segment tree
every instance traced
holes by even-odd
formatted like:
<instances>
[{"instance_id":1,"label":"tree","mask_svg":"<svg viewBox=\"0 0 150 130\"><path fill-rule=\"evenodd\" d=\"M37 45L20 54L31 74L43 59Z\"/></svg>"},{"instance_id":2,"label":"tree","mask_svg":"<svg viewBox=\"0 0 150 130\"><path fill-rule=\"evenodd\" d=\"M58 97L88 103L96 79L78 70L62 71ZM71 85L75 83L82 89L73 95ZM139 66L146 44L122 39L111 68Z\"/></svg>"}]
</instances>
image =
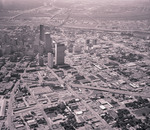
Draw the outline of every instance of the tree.
<instances>
[{"instance_id":1,"label":"tree","mask_svg":"<svg viewBox=\"0 0 150 130\"><path fill-rule=\"evenodd\" d=\"M145 116L146 116L145 112L143 112L142 115Z\"/></svg>"},{"instance_id":2,"label":"tree","mask_svg":"<svg viewBox=\"0 0 150 130\"><path fill-rule=\"evenodd\" d=\"M58 109L61 114L66 108L66 105L62 102L58 105Z\"/></svg>"},{"instance_id":3,"label":"tree","mask_svg":"<svg viewBox=\"0 0 150 130\"><path fill-rule=\"evenodd\" d=\"M112 93L112 96L115 96L115 93Z\"/></svg>"}]
</instances>

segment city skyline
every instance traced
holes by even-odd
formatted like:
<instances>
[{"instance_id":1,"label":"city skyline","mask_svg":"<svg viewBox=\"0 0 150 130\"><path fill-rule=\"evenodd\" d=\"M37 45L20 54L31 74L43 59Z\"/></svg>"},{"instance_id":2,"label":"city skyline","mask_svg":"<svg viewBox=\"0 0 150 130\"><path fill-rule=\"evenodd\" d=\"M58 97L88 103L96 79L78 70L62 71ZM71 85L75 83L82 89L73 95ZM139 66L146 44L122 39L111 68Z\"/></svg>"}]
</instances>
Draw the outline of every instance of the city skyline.
<instances>
[{"instance_id":1,"label":"city skyline","mask_svg":"<svg viewBox=\"0 0 150 130\"><path fill-rule=\"evenodd\" d=\"M3 130L149 130L150 126L150 14L149 0L101 0L103 1L95 0L49 0L39 1L35 0L31 1L4 0L0 0L0 129Z\"/></svg>"}]
</instances>

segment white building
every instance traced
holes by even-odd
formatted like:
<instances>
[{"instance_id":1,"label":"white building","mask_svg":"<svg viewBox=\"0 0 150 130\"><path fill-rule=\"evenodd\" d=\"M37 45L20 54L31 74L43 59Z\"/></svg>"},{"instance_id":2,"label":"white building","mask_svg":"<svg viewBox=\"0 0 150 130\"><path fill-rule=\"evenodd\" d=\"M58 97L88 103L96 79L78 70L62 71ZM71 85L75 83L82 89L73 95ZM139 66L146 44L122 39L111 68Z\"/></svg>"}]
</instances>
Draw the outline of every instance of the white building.
<instances>
[{"instance_id":1,"label":"white building","mask_svg":"<svg viewBox=\"0 0 150 130\"><path fill-rule=\"evenodd\" d=\"M53 68L53 59L54 57L52 53L48 53L48 66L51 68Z\"/></svg>"},{"instance_id":2,"label":"white building","mask_svg":"<svg viewBox=\"0 0 150 130\"><path fill-rule=\"evenodd\" d=\"M5 113L6 101L4 99L0 99L0 121L2 118L3 120L5 116L4 111Z\"/></svg>"}]
</instances>

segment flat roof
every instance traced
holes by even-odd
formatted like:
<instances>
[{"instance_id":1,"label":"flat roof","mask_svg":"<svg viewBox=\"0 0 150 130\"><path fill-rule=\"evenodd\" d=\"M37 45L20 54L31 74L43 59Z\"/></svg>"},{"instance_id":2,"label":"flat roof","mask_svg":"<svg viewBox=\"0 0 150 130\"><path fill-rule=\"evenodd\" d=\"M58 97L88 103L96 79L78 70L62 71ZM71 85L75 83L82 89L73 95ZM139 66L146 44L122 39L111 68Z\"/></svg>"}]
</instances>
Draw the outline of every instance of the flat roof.
<instances>
[{"instance_id":1,"label":"flat roof","mask_svg":"<svg viewBox=\"0 0 150 130\"><path fill-rule=\"evenodd\" d=\"M57 43L55 43L59 46L65 46L65 44Z\"/></svg>"},{"instance_id":2,"label":"flat roof","mask_svg":"<svg viewBox=\"0 0 150 130\"><path fill-rule=\"evenodd\" d=\"M103 111L104 110L107 108L103 105L100 105L100 107Z\"/></svg>"},{"instance_id":3,"label":"flat roof","mask_svg":"<svg viewBox=\"0 0 150 130\"><path fill-rule=\"evenodd\" d=\"M45 35L50 35L50 32L45 32Z\"/></svg>"}]
</instances>

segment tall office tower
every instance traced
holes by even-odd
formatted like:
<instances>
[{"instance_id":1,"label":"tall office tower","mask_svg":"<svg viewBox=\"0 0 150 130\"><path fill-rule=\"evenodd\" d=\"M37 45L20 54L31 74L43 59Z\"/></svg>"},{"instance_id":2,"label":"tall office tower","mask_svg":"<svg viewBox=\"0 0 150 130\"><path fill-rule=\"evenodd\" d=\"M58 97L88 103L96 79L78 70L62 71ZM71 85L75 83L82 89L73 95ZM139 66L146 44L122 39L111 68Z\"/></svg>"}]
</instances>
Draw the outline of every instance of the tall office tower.
<instances>
[{"instance_id":1,"label":"tall office tower","mask_svg":"<svg viewBox=\"0 0 150 130\"><path fill-rule=\"evenodd\" d=\"M63 44L58 43L56 44L55 45L55 64L58 65L63 65L64 63L65 49L65 45Z\"/></svg>"},{"instance_id":2,"label":"tall office tower","mask_svg":"<svg viewBox=\"0 0 150 130\"><path fill-rule=\"evenodd\" d=\"M44 51L44 47L45 46L42 45L38 46L38 51L40 55L43 55Z\"/></svg>"},{"instance_id":3,"label":"tall office tower","mask_svg":"<svg viewBox=\"0 0 150 130\"><path fill-rule=\"evenodd\" d=\"M36 56L37 62L39 66L43 66L44 64L44 60L42 56L38 53Z\"/></svg>"},{"instance_id":4,"label":"tall office tower","mask_svg":"<svg viewBox=\"0 0 150 130\"><path fill-rule=\"evenodd\" d=\"M48 52L52 53L53 52L52 49L52 40L50 36L50 34L51 33L47 32L45 34L45 49L48 54Z\"/></svg>"},{"instance_id":5,"label":"tall office tower","mask_svg":"<svg viewBox=\"0 0 150 130\"><path fill-rule=\"evenodd\" d=\"M53 54L52 53L48 53L48 66L51 68L53 68Z\"/></svg>"},{"instance_id":6,"label":"tall office tower","mask_svg":"<svg viewBox=\"0 0 150 130\"><path fill-rule=\"evenodd\" d=\"M44 61L42 56L39 56L39 62L38 60L39 66L43 66L44 65Z\"/></svg>"},{"instance_id":7,"label":"tall office tower","mask_svg":"<svg viewBox=\"0 0 150 130\"><path fill-rule=\"evenodd\" d=\"M3 55L3 51L1 47L0 49L0 57L4 56Z\"/></svg>"},{"instance_id":8,"label":"tall office tower","mask_svg":"<svg viewBox=\"0 0 150 130\"><path fill-rule=\"evenodd\" d=\"M43 41L44 41L44 25L40 25L40 40Z\"/></svg>"}]
</instances>

